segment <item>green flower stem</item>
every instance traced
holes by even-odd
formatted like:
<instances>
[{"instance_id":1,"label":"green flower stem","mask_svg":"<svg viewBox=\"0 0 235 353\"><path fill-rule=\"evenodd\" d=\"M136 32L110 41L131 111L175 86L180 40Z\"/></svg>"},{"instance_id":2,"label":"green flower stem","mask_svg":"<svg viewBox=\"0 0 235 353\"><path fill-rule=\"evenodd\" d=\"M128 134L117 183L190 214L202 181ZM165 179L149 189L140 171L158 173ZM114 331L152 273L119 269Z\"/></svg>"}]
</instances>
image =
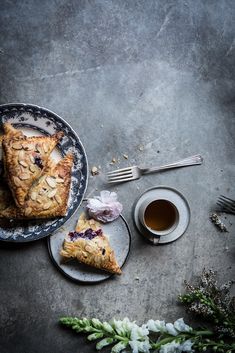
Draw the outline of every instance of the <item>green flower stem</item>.
<instances>
[{"instance_id":1,"label":"green flower stem","mask_svg":"<svg viewBox=\"0 0 235 353\"><path fill-rule=\"evenodd\" d=\"M112 337L117 340L125 342L129 343L127 342L129 342L129 338L118 335L114 335L110 334L110 337Z\"/></svg>"},{"instance_id":2,"label":"green flower stem","mask_svg":"<svg viewBox=\"0 0 235 353\"><path fill-rule=\"evenodd\" d=\"M208 330L198 331L194 330L189 333L192 334L196 336L213 336L214 334L212 331Z\"/></svg>"},{"instance_id":3,"label":"green flower stem","mask_svg":"<svg viewBox=\"0 0 235 353\"><path fill-rule=\"evenodd\" d=\"M170 337L164 338L161 340L157 342L152 344L152 349L157 349L161 347L163 345L171 342L175 340L176 338L176 336L172 336Z\"/></svg>"}]
</instances>

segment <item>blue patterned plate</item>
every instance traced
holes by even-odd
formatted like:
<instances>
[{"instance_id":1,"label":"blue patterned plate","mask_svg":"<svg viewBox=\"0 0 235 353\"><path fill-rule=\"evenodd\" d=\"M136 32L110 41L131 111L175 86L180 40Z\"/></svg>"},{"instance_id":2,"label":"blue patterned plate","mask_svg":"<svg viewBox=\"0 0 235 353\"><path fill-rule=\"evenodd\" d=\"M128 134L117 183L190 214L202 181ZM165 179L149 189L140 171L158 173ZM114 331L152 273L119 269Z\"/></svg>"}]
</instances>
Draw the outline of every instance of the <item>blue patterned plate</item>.
<instances>
[{"instance_id":1,"label":"blue patterned plate","mask_svg":"<svg viewBox=\"0 0 235 353\"><path fill-rule=\"evenodd\" d=\"M81 203L86 190L88 177L88 164L86 154L83 146L75 131L71 128L69 124L56 114L44 108L29 104L12 104L0 105L0 124L7 121L13 124L17 128L21 129L27 136L36 135L50 135L59 131L64 131L64 136L60 143L51 155L53 159L58 160L71 151L74 155L74 163L72 175L70 195L68 203L68 211L66 216L54 219L46 220L28 220L21 221L0 219L0 240L11 242L27 242L36 240L47 236L55 231L62 226L65 222L69 220Z\"/></svg>"}]
</instances>

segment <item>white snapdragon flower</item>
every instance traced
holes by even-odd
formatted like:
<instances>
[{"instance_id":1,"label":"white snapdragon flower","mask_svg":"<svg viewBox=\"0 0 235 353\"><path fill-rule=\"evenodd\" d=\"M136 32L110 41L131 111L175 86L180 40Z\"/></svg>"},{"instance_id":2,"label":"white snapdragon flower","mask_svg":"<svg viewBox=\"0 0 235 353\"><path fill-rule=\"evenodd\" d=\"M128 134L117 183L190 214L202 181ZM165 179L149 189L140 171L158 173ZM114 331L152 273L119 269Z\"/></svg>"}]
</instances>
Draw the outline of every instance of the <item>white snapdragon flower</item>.
<instances>
[{"instance_id":1,"label":"white snapdragon flower","mask_svg":"<svg viewBox=\"0 0 235 353\"><path fill-rule=\"evenodd\" d=\"M119 335L121 335L125 332L122 331L124 331L122 325L122 321L120 320L113 319L112 322L112 324L114 328Z\"/></svg>"},{"instance_id":2,"label":"white snapdragon flower","mask_svg":"<svg viewBox=\"0 0 235 353\"><path fill-rule=\"evenodd\" d=\"M146 339L149 333L149 331L146 327L146 325L144 325L141 327L140 328L137 324L135 328L134 326L131 331L131 340L141 340Z\"/></svg>"},{"instance_id":3,"label":"white snapdragon flower","mask_svg":"<svg viewBox=\"0 0 235 353\"><path fill-rule=\"evenodd\" d=\"M155 321L151 319L147 323L147 327L149 330L150 331L155 332L159 332L163 333L166 332L166 328L165 321L163 321L155 320Z\"/></svg>"},{"instance_id":4,"label":"white snapdragon flower","mask_svg":"<svg viewBox=\"0 0 235 353\"><path fill-rule=\"evenodd\" d=\"M166 330L169 334L173 336L177 336L179 333L175 328L173 324L171 323L167 323L166 326Z\"/></svg>"},{"instance_id":5,"label":"white snapdragon flower","mask_svg":"<svg viewBox=\"0 0 235 353\"><path fill-rule=\"evenodd\" d=\"M112 322L113 327L117 332L120 335L124 335L128 333L130 334L132 329L136 327L139 327L134 323L136 322L132 322L127 318L122 319L124 320L119 320L113 319Z\"/></svg>"},{"instance_id":6,"label":"white snapdragon flower","mask_svg":"<svg viewBox=\"0 0 235 353\"><path fill-rule=\"evenodd\" d=\"M103 327L105 330L106 331L110 333L113 333L114 332L112 326L107 322L103 322Z\"/></svg>"},{"instance_id":7,"label":"white snapdragon flower","mask_svg":"<svg viewBox=\"0 0 235 353\"><path fill-rule=\"evenodd\" d=\"M190 339L188 340L187 340L180 345L180 348L182 352L190 352L188 353L193 352L195 351L192 349L193 343Z\"/></svg>"},{"instance_id":8,"label":"white snapdragon flower","mask_svg":"<svg viewBox=\"0 0 235 353\"><path fill-rule=\"evenodd\" d=\"M173 341L171 342L161 346L160 351L159 349L159 353L171 353L182 352L178 350L180 346L180 344L175 341Z\"/></svg>"},{"instance_id":9,"label":"white snapdragon flower","mask_svg":"<svg viewBox=\"0 0 235 353\"><path fill-rule=\"evenodd\" d=\"M190 353L195 352L192 350L193 342L190 340L188 340L180 344L174 340L175 341L173 341L162 346L161 347L159 351L159 353L180 353L185 352Z\"/></svg>"},{"instance_id":10,"label":"white snapdragon flower","mask_svg":"<svg viewBox=\"0 0 235 353\"><path fill-rule=\"evenodd\" d=\"M174 323L174 327L177 331L182 332L188 332L192 331L192 328L186 324L184 322L183 318L181 318L177 320Z\"/></svg>"},{"instance_id":11,"label":"white snapdragon flower","mask_svg":"<svg viewBox=\"0 0 235 353\"><path fill-rule=\"evenodd\" d=\"M149 353L151 348L151 346L148 339L144 341L137 341L135 340L129 341L129 344L132 349L132 353L137 353L141 352L142 353Z\"/></svg>"}]
</instances>

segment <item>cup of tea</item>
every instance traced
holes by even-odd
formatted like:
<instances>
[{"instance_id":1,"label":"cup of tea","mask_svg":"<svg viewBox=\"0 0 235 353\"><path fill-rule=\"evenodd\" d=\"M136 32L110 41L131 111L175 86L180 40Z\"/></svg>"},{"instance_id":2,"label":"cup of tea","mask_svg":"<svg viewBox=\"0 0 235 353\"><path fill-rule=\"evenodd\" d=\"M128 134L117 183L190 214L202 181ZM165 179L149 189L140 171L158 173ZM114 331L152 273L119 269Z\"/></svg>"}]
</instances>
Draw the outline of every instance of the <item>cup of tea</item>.
<instances>
[{"instance_id":1,"label":"cup of tea","mask_svg":"<svg viewBox=\"0 0 235 353\"><path fill-rule=\"evenodd\" d=\"M156 241L159 241L161 237L163 237L174 231L178 224L179 220L179 214L178 210L174 204L170 201L166 199L160 198L162 199L157 199L153 196L144 199L139 208L139 220L142 226L154 237Z\"/></svg>"}]
</instances>

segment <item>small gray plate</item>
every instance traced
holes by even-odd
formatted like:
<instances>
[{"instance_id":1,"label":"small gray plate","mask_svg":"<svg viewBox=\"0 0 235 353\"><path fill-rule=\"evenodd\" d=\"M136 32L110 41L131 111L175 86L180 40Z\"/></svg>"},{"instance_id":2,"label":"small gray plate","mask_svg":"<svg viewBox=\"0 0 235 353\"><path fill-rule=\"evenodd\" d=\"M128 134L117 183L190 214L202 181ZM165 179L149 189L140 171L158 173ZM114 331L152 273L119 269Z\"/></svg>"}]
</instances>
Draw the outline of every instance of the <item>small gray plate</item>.
<instances>
[{"instance_id":1,"label":"small gray plate","mask_svg":"<svg viewBox=\"0 0 235 353\"><path fill-rule=\"evenodd\" d=\"M78 282L91 283L97 283L105 280L112 276L112 274L103 271L97 270L79 263L75 260L70 261L66 263L61 262L60 250L62 246L64 239L65 235L70 231L74 230L76 226L77 221L80 215L84 210L83 208L80 208L78 212L73 217L70 222L70 229L66 229L63 227L48 238L48 247L50 256L53 262L60 271L65 275L71 279ZM105 235L109 237L110 244L114 251L118 263L121 268L123 266L128 256L130 250L131 238L131 234L128 226L126 221L123 216L121 216L113 222L101 225Z\"/></svg>"},{"instance_id":2,"label":"small gray plate","mask_svg":"<svg viewBox=\"0 0 235 353\"><path fill-rule=\"evenodd\" d=\"M135 224L140 233L155 245L160 244L164 244L172 242L179 238L186 230L189 224L190 218L190 210L188 202L185 198L180 192L173 188L165 186L157 186L146 191L139 197L134 206L134 218ZM179 219L178 223L176 227L173 231L166 235L162 235L159 241L156 241L156 239L147 229L143 227L139 220L139 209L142 203L145 199L151 197L158 199L165 199L169 201L174 204L178 211L179 215Z\"/></svg>"}]
</instances>

